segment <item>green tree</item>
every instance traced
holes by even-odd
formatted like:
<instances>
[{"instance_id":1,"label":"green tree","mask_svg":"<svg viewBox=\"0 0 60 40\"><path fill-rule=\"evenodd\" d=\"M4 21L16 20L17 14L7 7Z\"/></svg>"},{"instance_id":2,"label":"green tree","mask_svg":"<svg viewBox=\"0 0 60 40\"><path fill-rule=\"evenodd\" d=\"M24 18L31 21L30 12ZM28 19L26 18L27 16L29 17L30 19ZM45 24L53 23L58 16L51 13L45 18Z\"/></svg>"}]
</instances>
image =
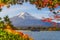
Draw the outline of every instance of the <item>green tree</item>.
<instances>
[{"instance_id":1,"label":"green tree","mask_svg":"<svg viewBox=\"0 0 60 40\"><path fill-rule=\"evenodd\" d=\"M4 19L5 24L9 25L9 26L13 27L13 25L12 25L10 20L8 16L5 16Z\"/></svg>"},{"instance_id":2,"label":"green tree","mask_svg":"<svg viewBox=\"0 0 60 40\"><path fill-rule=\"evenodd\" d=\"M4 21L3 23L1 16L0 19L0 29L3 29L4 27Z\"/></svg>"},{"instance_id":3,"label":"green tree","mask_svg":"<svg viewBox=\"0 0 60 40\"><path fill-rule=\"evenodd\" d=\"M2 8L0 8L0 13L2 10Z\"/></svg>"}]
</instances>

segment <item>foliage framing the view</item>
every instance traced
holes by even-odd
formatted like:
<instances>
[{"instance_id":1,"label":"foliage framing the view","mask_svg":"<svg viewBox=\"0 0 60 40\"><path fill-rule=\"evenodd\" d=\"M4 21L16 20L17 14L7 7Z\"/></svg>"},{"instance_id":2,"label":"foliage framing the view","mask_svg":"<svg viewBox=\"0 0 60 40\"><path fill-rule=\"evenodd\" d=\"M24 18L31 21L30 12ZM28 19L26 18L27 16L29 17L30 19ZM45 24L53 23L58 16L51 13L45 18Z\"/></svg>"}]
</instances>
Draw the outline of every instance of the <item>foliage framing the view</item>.
<instances>
[{"instance_id":1,"label":"foliage framing the view","mask_svg":"<svg viewBox=\"0 0 60 40\"><path fill-rule=\"evenodd\" d=\"M35 4L38 9L45 8L43 7L47 7L51 10L55 10L53 9L59 6L60 6L60 0L29 0L30 4ZM24 1L24 0L0 0L0 11L3 9L1 7L5 5L7 5L7 8L9 8L11 3L11 5L19 4L22 4ZM25 0L26 1L24 2L28 2L28 0Z\"/></svg>"},{"instance_id":2,"label":"foliage framing the view","mask_svg":"<svg viewBox=\"0 0 60 40\"><path fill-rule=\"evenodd\" d=\"M33 40L26 34L21 33L23 32L18 32L14 30L13 30L11 25L12 25L10 20L9 19L7 15L6 18L5 16L3 21L1 17L0 20L0 40Z\"/></svg>"}]
</instances>

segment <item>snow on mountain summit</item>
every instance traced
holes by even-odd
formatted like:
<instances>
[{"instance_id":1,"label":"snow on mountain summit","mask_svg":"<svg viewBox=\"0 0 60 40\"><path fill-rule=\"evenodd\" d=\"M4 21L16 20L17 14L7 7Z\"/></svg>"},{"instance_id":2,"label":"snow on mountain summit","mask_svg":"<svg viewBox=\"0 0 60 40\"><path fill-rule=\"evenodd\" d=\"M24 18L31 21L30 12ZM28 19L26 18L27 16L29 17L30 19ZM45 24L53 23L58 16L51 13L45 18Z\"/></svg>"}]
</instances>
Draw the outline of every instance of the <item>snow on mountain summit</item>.
<instances>
[{"instance_id":1,"label":"snow on mountain summit","mask_svg":"<svg viewBox=\"0 0 60 40\"><path fill-rule=\"evenodd\" d=\"M18 18L27 19L32 19L36 17L34 17L28 13L26 12L22 12L16 16L20 17Z\"/></svg>"},{"instance_id":2,"label":"snow on mountain summit","mask_svg":"<svg viewBox=\"0 0 60 40\"><path fill-rule=\"evenodd\" d=\"M10 20L14 26L18 27L22 26L20 27L24 26L22 27L26 26L27 27L32 26L36 27L37 26L51 26L51 24L47 22L44 22L39 19L36 18L28 13L24 12L22 13L21 13L18 15L14 17L10 18Z\"/></svg>"}]
</instances>

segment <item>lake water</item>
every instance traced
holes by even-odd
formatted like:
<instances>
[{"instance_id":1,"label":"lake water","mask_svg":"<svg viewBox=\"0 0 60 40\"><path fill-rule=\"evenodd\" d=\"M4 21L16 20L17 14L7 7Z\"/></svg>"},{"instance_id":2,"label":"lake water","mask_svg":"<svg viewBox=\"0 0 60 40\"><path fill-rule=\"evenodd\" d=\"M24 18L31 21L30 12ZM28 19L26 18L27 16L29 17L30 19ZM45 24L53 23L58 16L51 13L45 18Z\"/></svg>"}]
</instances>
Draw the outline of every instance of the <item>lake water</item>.
<instances>
[{"instance_id":1,"label":"lake water","mask_svg":"<svg viewBox=\"0 0 60 40\"><path fill-rule=\"evenodd\" d=\"M28 31L20 31L22 32L26 34L27 34L33 38L35 39L33 40L60 40L60 31L42 31L38 32Z\"/></svg>"}]
</instances>

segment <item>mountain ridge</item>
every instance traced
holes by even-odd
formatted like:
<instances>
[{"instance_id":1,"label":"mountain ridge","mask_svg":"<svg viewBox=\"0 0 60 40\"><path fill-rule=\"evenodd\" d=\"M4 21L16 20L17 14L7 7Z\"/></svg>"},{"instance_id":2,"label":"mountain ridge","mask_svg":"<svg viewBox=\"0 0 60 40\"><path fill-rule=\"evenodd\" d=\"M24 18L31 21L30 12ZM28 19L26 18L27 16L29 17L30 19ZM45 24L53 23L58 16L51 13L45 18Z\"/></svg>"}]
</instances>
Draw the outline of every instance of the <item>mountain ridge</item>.
<instances>
[{"instance_id":1,"label":"mountain ridge","mask_svg":"<svg viewBox=\"0 0 60 40\"><path fill-rule=\"evenodd\" d=\"M10 18L11 21L13 25L17 27L20 26L27 26L25 27L31 26L35 26L33 27L40 26L51 26L52 24L48 22L43 22L42 20L38 19L26 12L22 12L24 13L21 13L18 15L14 17Z\"/></svg>"}]
</instances>

